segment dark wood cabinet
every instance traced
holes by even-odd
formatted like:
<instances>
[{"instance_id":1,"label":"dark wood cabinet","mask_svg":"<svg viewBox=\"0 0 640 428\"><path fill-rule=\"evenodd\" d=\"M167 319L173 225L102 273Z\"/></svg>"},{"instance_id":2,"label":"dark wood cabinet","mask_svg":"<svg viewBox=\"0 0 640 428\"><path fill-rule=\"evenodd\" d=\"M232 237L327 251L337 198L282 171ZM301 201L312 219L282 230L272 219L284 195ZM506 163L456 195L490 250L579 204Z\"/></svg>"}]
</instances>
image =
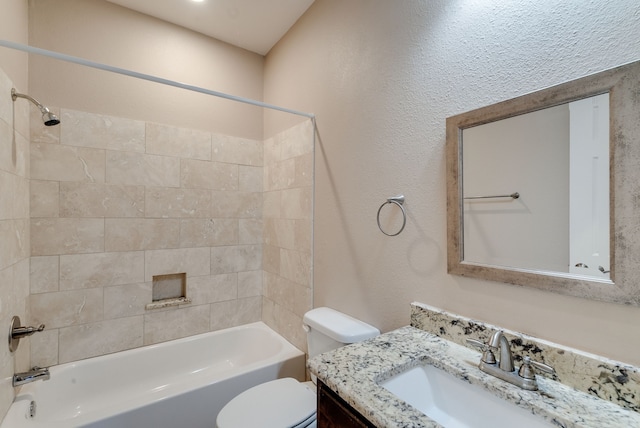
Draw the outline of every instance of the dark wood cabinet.
<instances>
[{"instance_id":1,"label":"dark wood cabinet","mask_svg":"<svg viewBox=\"0 0 640 428\"><path fill-rule=\"evenodd\" d=\"M359 413L322 382L318 379L317 400L317 424L318 428L375 428L375 425L371 424L366 418Z\"/></svg>"}]
</instances>

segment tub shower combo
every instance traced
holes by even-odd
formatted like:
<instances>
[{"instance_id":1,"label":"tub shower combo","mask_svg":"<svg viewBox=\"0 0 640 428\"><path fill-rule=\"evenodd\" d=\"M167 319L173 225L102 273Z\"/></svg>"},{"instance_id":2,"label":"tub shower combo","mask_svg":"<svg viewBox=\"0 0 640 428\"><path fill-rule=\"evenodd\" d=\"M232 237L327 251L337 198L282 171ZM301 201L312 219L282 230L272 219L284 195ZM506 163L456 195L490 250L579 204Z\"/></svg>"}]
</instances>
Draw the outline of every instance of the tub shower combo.
<instances>
[{"instance_id":1,"label":"tub shower combo","mask_svg":"<svg viewBox=\"0 0 640 428\"><path fill-rule=\"evenodd\" d=\"M220 410L233 398L254 386L287 376L305 382L305 353L294 346L264 323L260 321L243 325L69 362L57 363L47 368L34 367L28 371L14 374L12 382L16 392L15 398L6 415L0 424L0 428L65 428L80 427L103 428L134 426L138 428L151 428L185 426L192 428L211 428ZM313 123L314 115L164 79L0 39L0 46L126 76L305 117ZM9 347L12 356L21 339L43 331L46 325L23 326L19 317L15 316L11 323L9 334ZM39 109L45 126L60 125L60 119L48 108L32 97L12 89L10 94L13 101L24 98Z\"/></svg>"}]
</instances>

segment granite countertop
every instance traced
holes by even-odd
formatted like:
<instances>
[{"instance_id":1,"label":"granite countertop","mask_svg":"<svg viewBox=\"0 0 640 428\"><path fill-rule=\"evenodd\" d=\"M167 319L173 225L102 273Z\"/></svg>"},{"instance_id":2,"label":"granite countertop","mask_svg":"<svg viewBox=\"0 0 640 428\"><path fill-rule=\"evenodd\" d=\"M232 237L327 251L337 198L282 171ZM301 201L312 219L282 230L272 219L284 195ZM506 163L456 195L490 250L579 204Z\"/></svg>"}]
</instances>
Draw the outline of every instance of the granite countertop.
<instances>
[{"instance_id":1,"label":"granite countertop","mask_svg":"<svg viewBox=\"0 0 640 428\"><path fill-rule=\"evenodd\" d=\"M392 427L439 427L440 425L378 385L379 382L417 365L431 364L459 378L487 389L488 394L492 393L516 404L547 420L554 426L569 428L587 427L600 428L640 427L640 413L627 410L615 404L576 390L558 382L538 376L539 391L527 391L482 372L477 368L481 355L476 351L416 328L408 326L381 335L371 340L343 347L309 359L308 369L360 413L379 428Z\"/></svg>"}]
</instances>

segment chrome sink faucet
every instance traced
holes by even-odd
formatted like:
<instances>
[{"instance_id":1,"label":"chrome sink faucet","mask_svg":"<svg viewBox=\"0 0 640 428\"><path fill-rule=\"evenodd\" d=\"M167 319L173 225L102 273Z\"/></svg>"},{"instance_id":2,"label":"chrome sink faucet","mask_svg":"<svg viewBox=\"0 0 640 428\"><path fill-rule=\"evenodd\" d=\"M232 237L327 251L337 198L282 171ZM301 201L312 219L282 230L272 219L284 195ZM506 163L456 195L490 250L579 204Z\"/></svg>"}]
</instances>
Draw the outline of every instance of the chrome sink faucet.
<instances>
[{"instance_id":1,"label":"chrome sink faucet","mask_svg":"<svg viewBox=\"0 0 640 428\"><path fill-rule=\"evenodd\" d=\"M20 386L29 383L33 382L37 380L50 380L50 373L48 368L33 367L31 371L20 373L14 374L12 383L14 387Z\"/></svg>"},{"instance_id":2,"label":"chrome sink faucet","mask_svg":"<svg viewBox=\"0 0 640 428\"><path fill-rule=\"evenodd\" d=\"M493 333L490 339L486 344L477 340L467 338L467 342L479 348L483 351L482 357L478 367L484 372L522 388L528 390L537 390L538 388L534 368L553 374L555 371L551 366L531 360L528 356L523 356L523 363L519 370L516 371L513 363L513 357L508 339L504 335L503 330L498 330ZM495 357L494 351L499 351L500 359L498 362Z\"/></svg>"},{"instance_id":3,"label":"chrome sink faucet","mask_svg":"<svg viewBox=\"0 0 640 428\"><path fill-rule=\"evenodd\" d=\"M502 330L498 330L494 332L489 341L489 346L494 349L498 349L500 357L499 362L499 369L500 369L506 372L511 372L514 370L513 357L508 339L504 335Z\"/></svg>"}]
</instances>

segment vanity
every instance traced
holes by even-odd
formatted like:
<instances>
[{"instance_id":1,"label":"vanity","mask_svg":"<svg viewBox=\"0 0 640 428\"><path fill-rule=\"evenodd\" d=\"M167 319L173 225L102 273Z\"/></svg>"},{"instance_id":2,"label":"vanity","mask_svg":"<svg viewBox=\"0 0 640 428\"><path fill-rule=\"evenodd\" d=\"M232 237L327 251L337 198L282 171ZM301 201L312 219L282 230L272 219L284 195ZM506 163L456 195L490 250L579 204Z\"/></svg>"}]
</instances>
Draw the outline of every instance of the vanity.
<instances>
[{"instance_id":1,"label":"vanity","mask_svg":"<svg viewBox=\"0 0 640 428\"><path fill-rule=\"evenodd\" d=\"M475 426L480 427L541 426L575 428L640 427L640 369L509 331L504 332L510 343L515 365L520 366L525 355L555 367L557 373L550 375L539 371L536 376L539 390L528 391L484 372L478 368L482 353L466 343L468 338L485 342L498 327L479 322L418 303L411 305L411 325L386 333L366 342L350 345L313 358L308 361L308 369L318 377L318 427L406 427ZM390 383L407 373L407 379L421 379L421 372L427 373L425 379L435 383L434 399L445 398L453 407L442 406L443 418L453 416L452 421L439 423L427 415L431 410L420 411L421 401L429 393L417 385L401 384L398 392ZM490 400L497 400L495 411L481 413L491 404L483 403L485 396ZM408 404L416 396L419 402ZM404 393L409 395L403 399L399 397Z\"/></svg>"}]
</instances>

